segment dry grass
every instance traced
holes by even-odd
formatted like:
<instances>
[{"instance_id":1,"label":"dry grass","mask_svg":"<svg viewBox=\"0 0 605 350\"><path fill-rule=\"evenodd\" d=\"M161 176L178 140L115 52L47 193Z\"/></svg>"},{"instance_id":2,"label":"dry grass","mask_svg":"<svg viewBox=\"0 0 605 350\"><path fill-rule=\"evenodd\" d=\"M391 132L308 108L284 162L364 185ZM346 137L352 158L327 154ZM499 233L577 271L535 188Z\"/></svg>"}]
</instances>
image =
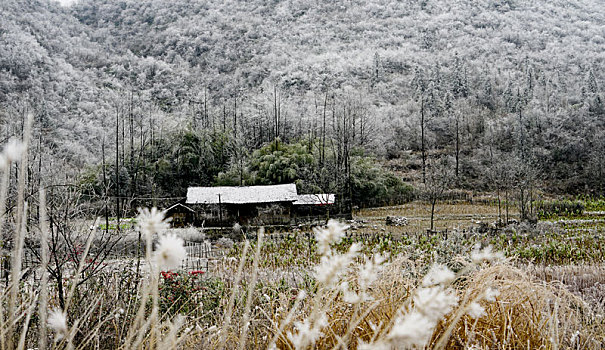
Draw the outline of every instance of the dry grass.
<instances>
[{"instance_id":1,"label":"dry grass","mask_svg":"<svg viewBox=\"0 0 605 350\"><path fill-rule=\"evenodd\" d=\"M242 259L225 259L221 264L214 266L213 273L224 281L229 292L214 312L218 312L210 323L189 317L182 319L162 315L152 324L140 325L130 329L131 335L141 337L139 349L179 348L184 349L211 348L267 348L272 338L277 335L277 347L287 349L295 348L285 334L296 331L294 321L302 321L316 312L325 312L328 318L328 325L322 329L323 336L314 344L316 349L350 348L355 349L361 341L368 343L386 338L398 313L413 304L410 298L420 283L426 268L424 263L399 256L394 258L370 289L373 300L358 304L347 303L338 290L319 286L306 288L310 295L298 305L293 298L304 280L305 270L287 269L281 271L253 267L254 258L245 265L241 265ZM501 292L495 303L482 303L486 310L486 316L475 320L464 314L465 304L459 306L439 324L427 348L437 348L438 339L448 332L446 348L467 348L471 346L493 349L510 349L525 348L538 349L599 348L605 333L602 322L582 298L582 293L571 293L564 284L576 284L578 292L603 279L603 269L582 267L552 268L527 267L523 269L506 263L467 271L452 284L461 300L472 300L488 287L496 287ZM106 289L90 290L104 306L94 308L94 313L78 313L84 305L74 305L74 314L70 314L70 324L77 328L74 348L85 348L80 341L92 339L91 343L102 348L124 348L120 339L113 338L127 335L129 327L120 326L113 335L100 333L100 322L107 322L104 316L92 316L98 313L105 315L115 313L117 305L127 309L124 321L135 316L138 301L149 297L137 292L131 306L125 305L119 294L125 291L108 284ZM22 308L25 312L35 301L35 294L30 291L22 299ZM355 288L356 268L352 268L344 278ZM274 288L278 279L283 277L288 283L289 289ZM242 333L247 314L250 321L248 335ZM255 270L260 287L251 288ZM224 320L229 311L231 315L230 326L225 325ZM452 258L460 269L462 258ZM156 338L151 337L151 327L156 330ZM59 349L69 344L55 344ZM117 275L112 284L120 283ZM179 340L175 333L184 336Z\"/></svg>"},{"instance_id":2,"label":"dry grass","mask_svg":"<svg viewBox=\"0 0 605 350\"><path fill-rule=\"evenodd\" d=\"M601 318L605 317L605 267L602 265L584 265L552 266L526 265L521 268L539 280L551 283L559 283L572 293L578 296L592 308L597 318Z\"/></svg>"},{"instance_id":3,"label":"dry grass","mask_svg":"<svg viewBox=\"0 0 605 350\"><path fill-rule=\"evenodd\" d=\"M537 279L529 273L508 263L503 263L478 269L462 276L453 285L462 303L438 325L426 349L439 349L438 342L445 333L446 349L467 349L473 347L483 349L600 349L605 339L605 324L584 300L557 282L548 283ZM398 313L412 305L411 297L422 276L417 272L423 267L400 256L383 273L372 289L374 300L358 305L345 302L341 295L326 293L321 302L329 318L329 323L324 332L324 336L315 344L317 349L329 349L342 348L355 349L361 341L367 343L386 338ZM495 303L481 302L485 309L486 315L476 320L466 314L466 306L485 292L488 287L497 288L500 293ZM302 306L299 318L303 319L312 313L313 302ZM283 335L278 348L294 348ZM286 330L294 331L291 324Z\"/></svg>"},{"instance_id":4,"label":"dry grass","mask_svg":"<svg viewBox=\"0 0 605 350\"><path fill-rule=\"evenodd\" d=\"M472 345L489 349L512 349L527 348L532 349L581 348L598 349L604 340L603 335L605 330L603 322L596 320L594 311L578 296L570 292L561 283L549 283L537 280L528 273L507 264L495 266L479 271L470 278L463 293L471 299L483 292L487 285L497 287L500 292L496 302L492 304L485 304L486 316L476 320L464 316L449 339L447 348L467 348Z\"/></svg>"}]
</instances>

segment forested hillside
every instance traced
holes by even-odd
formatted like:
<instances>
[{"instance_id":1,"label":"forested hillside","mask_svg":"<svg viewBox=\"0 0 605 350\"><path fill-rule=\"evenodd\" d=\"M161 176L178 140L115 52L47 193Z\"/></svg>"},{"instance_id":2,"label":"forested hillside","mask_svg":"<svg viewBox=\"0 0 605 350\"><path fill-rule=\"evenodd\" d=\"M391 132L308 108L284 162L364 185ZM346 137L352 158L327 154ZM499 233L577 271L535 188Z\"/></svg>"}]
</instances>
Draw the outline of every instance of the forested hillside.
<instances>
[{"instance_id":1,"label":"forested hillside","mask_svg":"<svg viewBox=\"0 0 605 350\"><path fill-rule=\"evenodd\" d=\"M92 165L98 184L109 188L116 177L100 180L100 164L117 162L122 184L129 184L128 195L143 194L177 195L181 187L193 184L263 182L255 165L261 149L278 139L286 145L304 144L313 159L312 166L294 165L293 180L304 180L309 189L334 190L352 186L351 175L369 158L392 159L409 182L422 183L437 172L455 179L453 186L479 190L541 188L547 192L603 194L605 190L605 94L605 8L599 0L567 1L486 1L354 1L303 2L295 1L81 0L69 8L41 0L5 0L0 3L0 113L3 139L20 132L24 114L34 112L36 136L43 161L37 164L42 174L58 161L75 170ZM346 174L343 180L326 180L325 172ZM164 184L179 176L177 190ZM325 175L306 174L309 169Z\"/></svg>"}]
</instances>

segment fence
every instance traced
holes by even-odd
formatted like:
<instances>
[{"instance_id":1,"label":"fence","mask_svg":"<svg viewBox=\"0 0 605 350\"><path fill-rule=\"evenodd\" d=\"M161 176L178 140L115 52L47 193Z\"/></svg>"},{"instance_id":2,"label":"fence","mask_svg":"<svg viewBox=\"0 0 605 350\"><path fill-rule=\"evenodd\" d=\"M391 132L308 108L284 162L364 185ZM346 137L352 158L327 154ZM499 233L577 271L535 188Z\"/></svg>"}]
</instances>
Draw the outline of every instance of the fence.
<instances>
[{"instance_id":1,"label":"fence","mask_svg":"<svg viewBox=\"0 0 605 350\"><path fill-rule=\"evenodd\" d=\"M186 270L200 270L207 271L209 267L209 261L224 256L224 251L213 247L209 242L185 242L184 247L187 253L187 255L180 268ZM139 258L139 248L137 243L133 241L133 244L127 244L120 247L110 254L111 259L118 259ZM140 255L141 259L145 259L145 246L143 243L140 249Z\"/></svg>"},{"instance_id":2,"label":"fence","mask_svg":"<svg viewBox=\"0 0 605 350\"><path fill-rule=\"evenodd\" d=\"M181 268L185 270L197 270L208 271L209 267L209 261L213 259L218 259L224 256L224 251L217 249L213 249L211 244L207 242L185 242L185 250L187 251L187 255L186 259L182 262Z\"/></svg>"},{"instance_id":3,"label":"fence","mask_svg":"<svg viewBox=\"0 0 605 350\"><path fill-rule=\"evenodd\" d=\"M186 270L197 270L208 271L209 265L209 261L222 258L226 252L213 246L207 242L186 242L184 247L187 252L187 256L180 268ZM34 280L38 278L40 263L39 251L29 248L25 248L23 252L22 265L22 270L27 271L27 275L33 276ZM137 259L139 256L139 250L137 242L133 244L121 246L117 249L108 255L106 261L125 259ZM0 257L0 280L5 279L10 274L11 256L4 255ZM140 254L141 259L145 261L145 247L142 243Z\"/></svg>"}]
</instances>

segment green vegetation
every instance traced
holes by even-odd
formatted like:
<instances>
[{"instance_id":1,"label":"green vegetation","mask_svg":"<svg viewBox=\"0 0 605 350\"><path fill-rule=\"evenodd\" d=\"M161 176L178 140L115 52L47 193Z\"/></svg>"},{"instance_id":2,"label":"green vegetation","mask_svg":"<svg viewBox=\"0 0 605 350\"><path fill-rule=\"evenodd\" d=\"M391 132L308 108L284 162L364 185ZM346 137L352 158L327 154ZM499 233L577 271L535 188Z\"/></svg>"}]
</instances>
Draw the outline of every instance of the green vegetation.
<instances>
[{"instance_id":1,"label":"green vegetation","mask_svg":"<svg viewBox=\"0 0 605 350\"><path fill-rule=\"evenodd\" d=\"M306 141L288 144L283 144L277 141L269 144L253 152L249 162L249 167L251 171L255 173L255 184L272 184L291 183L297 181L309 181L313 175L312 172L317 169L317 161L315 156L310 149L310 145Z\"/></svg>"},{"instance_id":2,"label":"green vegetation","mask_svg":"<svg viewBox=\"0 0 605 350\"><path fill-rule=\"evenodd\" d=\"M224 296L224 286L222 282L214 277L204 277L205 271L197 270L187 272L185 271L180 272L162 271L161 274L162 279L159 288L159 308L162 313L166 313L170 315L187 314L191 315L195 312L203 312L206 316L209 311L217 309L220 305L220 301ZM200 310L199 305L204 305Z\"/></svg>"},{"instance_id":3,"label":"green vegetation","mask_svg":"<svg viewBox=\"0 0 605 350\"><path fill-rule=\"evenodd\" d=\"M491 239L491 243L499 250L503 251L508 256L532 263L563 265L569 264L596 263L602 262L605 251L605 222L596 221L579 225L567 225L553 226L542 231L532 230L521 232L511 231L503 233Z\"/></svg>"},{"instance_id":4,"label":"green vegetation","mask_svg":"<svg viewBox=\"0 0 605 350\"><path fill-rule=\"evenodd\" d=\"M104 224L100 224L99 227L100 230L107 230L105 229L112 230L116 230L118 226L116 225L118 224L110 224L108 225ZM129 223L123 223L125 224L120 224L119 229L122 230L132 229L133 228L133 224Z\"/></svg>"},{"instance_id":5,"label":"green vegetation","mask_svg":"<svg viewBox=\"0 0 605 350\"><path fill-rule=\"evenodd\" d=\"M605 197L599 196L601 197L580 196L579 195L578 200L582 201L586 211L605 211Z\"/></svg>"},{"instance_id":6,"label":"green vegetation","mask_svg":"<svg viewBox=\"0 0 605 350\"><path fill-rule=\"evenodd\" d=\"M226 135L220 132L196 131L186 129L172 132L160 139L156 139L141 150L141 156L123 162L116 175L114 154L103 163L88 168L79 179L79 185L83 188L84 194L93 200L101 198L107 195L113 196L118 195L124 198L133 197L183 197L186 192L186 187L195 185L203 186L212 184L215 178L219 173L227 168L228 156L231 151L230 141ZM146 202L132 202L131 213L135 215L137 207L143 206Z\"/></svg>"},{"instance_id":7,"label":"green vegetation","mask_svg":"<svg viewBox=\"0 0 605 350\"><path fill-rule=\"evenodd\" d=\"M359 204L367 206L380 206L391 205L408 202L412 200L414 196L414 189L409 185L405 183L393 173L385 170L377 164L372 158L364 157L358 157L353 160L351 175L351 185L353 196L353 202Z\"/></svg>"},{"instance_id":8,"label":"green vegetation","mask_svg":"<svg viewBox=\"0 0 605 350\"><path fill-rule=\"evenodd\" d=\"M262 185L292 183L296 181L308 181L311 177L310 172L316 171L317 165L316 155L311 151L308 141L295 142L291 143L283 143L278 140L266 145L252 152L251 156L244 160L239 164L230 167L228 171L219 173L214 184L219 185L235 186L240 185Z\"/></svg>"},{"instance_id":9,"label":"green vegetation","mask_svg":"<svg viewBox=\"0 0 605 350\"><path fill-rule=\"evenodd\" d=\"M394 174L380 166L374 157L364 155L360 150L338 157L338 151L329 146L322 150L318 140L303 139L298 141L282 142L278 139L250 152L241 148L237 140L226 134L217 132L195 131L189 129L181 131L174 131L143 150L145 160L126 161L118 173L119 187L114 179L115 169L113 161L105 163L105 178L103 174L103 165L88 168L80 179L80 184L91 201L97 200L99 206L105 203L102 199L105 195L119 194L123 197L132 197L133 201L126 201L124 205L130 205L126 210L134 213L137 207L148 204L134 198L184 197L189 186L228 186L296 183L299 193L337 193L337 201L346 209L346 205L371 206L405 203L413 199L414 190ZM109 192L105 193L105 188L110 188Z\"/></svg>"},{"instance_id":10,"label":"green vegetation","mask_svg":"<svg viewBox=\"0 0 605 350\"><path fill-rule=\"evenodd\" d=\"M349 233L334 247L335 251L342 253L347 251L353 243L363 243L362 253L369 255L376 252L393 256L405 255L413 259L444 263L444 257L468 254L476 244L486 245L490 244L510 258L523 263L564 265L573 264L600 263L605 255L605 219L572 220L553 222L540 222L536 225L515 225L482 234L472 231L463 232L458 230L440 232L395 234L382 230L383 226L379 225L375 228L356 229ZM315 246L317 241L311 232L296 232L284 234L275 234L268 237L262 248L262 267L280 268L295 267L301 268L319 262L319 256ZM236 244L228 256L237 256L241 254L241 246Z\"/></svg>"},{"instance_id":11,"label":"green vegetation","mask_svg":"<svg viewBox=\"0 0 605 350\"><path fill-rule=\"evenodd\" d=\"M567 201L563 200L561 201L542 201L536 203L536 210L537 216L541 219L550 218L554 216L575 216L580 215L584 212L585 208L584 204L579 201Z\"/></svg>"}]
</instances>

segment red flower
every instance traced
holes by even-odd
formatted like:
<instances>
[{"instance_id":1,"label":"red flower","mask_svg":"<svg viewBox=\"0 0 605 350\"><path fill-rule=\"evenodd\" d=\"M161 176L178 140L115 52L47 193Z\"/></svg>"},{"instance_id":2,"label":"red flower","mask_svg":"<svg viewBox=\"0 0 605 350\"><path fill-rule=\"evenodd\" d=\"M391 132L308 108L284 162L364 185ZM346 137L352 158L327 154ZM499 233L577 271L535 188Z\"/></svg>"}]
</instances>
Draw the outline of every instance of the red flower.
<instances>
[{"instance_id":1,"label":"red flower","mask_svg":"<svg viewBox=\"0 0 605 350\"><path fill-rule=\"evenodd\" d=\"M173 279L171 278L177 275L177 274L170 271L161 271L161 274L164 279L168 280Z\"/></svg>"}]
</instances>

